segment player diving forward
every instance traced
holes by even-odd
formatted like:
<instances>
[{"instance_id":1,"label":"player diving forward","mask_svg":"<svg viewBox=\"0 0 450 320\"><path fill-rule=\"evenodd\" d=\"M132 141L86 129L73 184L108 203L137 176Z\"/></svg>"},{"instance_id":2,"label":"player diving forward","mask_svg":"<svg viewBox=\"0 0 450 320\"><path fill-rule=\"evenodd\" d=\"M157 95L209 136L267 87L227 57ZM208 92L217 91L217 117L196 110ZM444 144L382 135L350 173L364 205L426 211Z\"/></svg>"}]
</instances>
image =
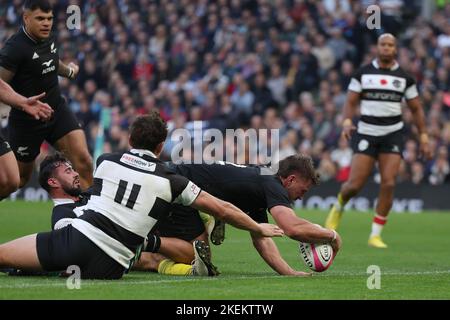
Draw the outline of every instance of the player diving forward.
<instances>
[{"instance_id":1,"label":"player diving forward","mask_svg":"<svg viewBox=\"0 0 450 320\"><path fill-rule=\"evenodd\" d=\"M269 211L278 226L293 240L311 243L330 243L337 254L341 246L341 238L335 231L323 228L297 216L291 207L292 202L303 197L310 187L318 183L319 179L314 169L311 158L303 155L293 155L279 162L279 171L272 175L261 175L261 167L237 165L221 162L214 164L183 164L179 165L169 164L173 171L189 179L208 192L237 206L257 222L264 223L268 221L267 211ZM175 237L190 241L197 239L205 239L203 222L198 215L192 215L196 210L191 208L175 205L170 215L160 220L154 231L164 237ZM295 270L283 259L274 240L251 233L253 244L260 255L271 268L281 275L292 275L303 276L311 274ZM216 244L222 242L215 235L220 228L216 226L211 239ZM141 260L148 258L144 253Z\"/></svg>"},{"instance_id":2,"label":"player diving forward","mask_svg":"<svg viewBox=\"0 0 450 320\"><path fill-rule=\"evenodd\" d=\"M269 224L258 224L233 205L216 198L199 188L187 179L168 170L164 164L157 159L163 147L167 134L167 125L156 112L138 119L132 124L130 131L130 144L133 149L123 153L101 155L98 160L90 199L83 208L84 214L74 219L71 224L58 230L26 236L0 245L0 268L6 267L29 270L60 271L72 265L79 266L82 278L105 279L120 279L123 273L131 268L139 257L141 250L146 246L145 239L158 220L168 214L172 203L179 203L183 205L190 205L199 210L205 211L238 227L249 231L260 236L281 236L284 232L276 226Z\"/></svg>"}]
</instances>

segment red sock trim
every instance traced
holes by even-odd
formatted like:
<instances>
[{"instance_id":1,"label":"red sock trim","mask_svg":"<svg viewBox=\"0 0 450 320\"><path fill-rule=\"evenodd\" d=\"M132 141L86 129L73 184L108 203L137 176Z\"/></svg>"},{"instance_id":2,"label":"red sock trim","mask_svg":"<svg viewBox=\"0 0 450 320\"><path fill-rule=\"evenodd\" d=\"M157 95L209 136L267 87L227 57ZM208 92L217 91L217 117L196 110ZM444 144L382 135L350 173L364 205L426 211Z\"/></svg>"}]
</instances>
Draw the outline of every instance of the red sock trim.
<instances>
[{"instance_id":1,"label":"red sock trim","mask_svg":"<svg viewBox=\"0 0 450 320\"><path fill-rule=\"evenodd\" d=\"M387 218L382 216L376 215L373 220L373 222L381 225L385 225L387 221Z\"/></svg>"}]
</instances>

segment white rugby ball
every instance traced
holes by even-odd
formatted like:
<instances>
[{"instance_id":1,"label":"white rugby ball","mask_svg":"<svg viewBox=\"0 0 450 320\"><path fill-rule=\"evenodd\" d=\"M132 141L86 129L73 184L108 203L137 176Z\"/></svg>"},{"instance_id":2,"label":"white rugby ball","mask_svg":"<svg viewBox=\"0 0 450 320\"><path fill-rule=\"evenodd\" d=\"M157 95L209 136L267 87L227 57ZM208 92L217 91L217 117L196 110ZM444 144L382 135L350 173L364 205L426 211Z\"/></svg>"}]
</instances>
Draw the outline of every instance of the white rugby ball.
<instances>
[{"instance_id":1,"label":"white rugby ball","mask_svg":"<svg viewBox=\"0 0 450 320\"><path fill-rule=\"evenodd\" d=\"M299 247L300 255L304 263L312 270L318 272L322 272L328 269L332 263L334 258L333 255L333 248L328 244L313 244L300 242Z\"/></svg>"}]
</instances>

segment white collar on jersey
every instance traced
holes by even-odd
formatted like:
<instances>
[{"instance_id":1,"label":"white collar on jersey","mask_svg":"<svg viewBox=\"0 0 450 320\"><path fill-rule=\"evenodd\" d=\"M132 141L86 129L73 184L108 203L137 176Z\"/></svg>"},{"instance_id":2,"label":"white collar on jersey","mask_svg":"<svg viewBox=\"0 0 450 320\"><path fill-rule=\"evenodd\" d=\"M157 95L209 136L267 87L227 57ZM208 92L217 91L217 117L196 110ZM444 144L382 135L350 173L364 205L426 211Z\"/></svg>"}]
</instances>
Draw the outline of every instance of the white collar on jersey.
<instances>
[{"instance_id":1,"label":"white collar on jersey","mask_svg":"<svg viewBox=\"0 0 450 320\"><path fill-rule=\"evenodd\" d=\"M139 154L139 156L141 156L145 154L146 155L150 156L154 158L157 158L155 154L148 150L142 149L131 149L130 152L135 154Z\"/></svg>"},{"instance_id":2,"label":"white collar on jersey","mask_svg":"<svg viewBox=\"0 0 450 320\"><path fill-rule=\"evenodd\" d=\"M70 204L75 203L75 201L71 199L66 198L62 198L56 199L57 198L53 199L52 199L55 207L56 206L66 204Z\"/></svg>"},{"instance_id":3,"label":"white collar on jersey","mask_svg":"<svg viewBox=\"0 0 450 320\"><path fill-rule=\"evenodd\" d=\"M395 70L399 68L399 65L397 61L396 60L394 64L390 69L391 71ZM378 63L377 59L374 59L372 62L373 66L378 69L380 69L380 67Z\"/></svg>"},{"instance_id":4,"label":"white collar on jersey","mask_svg":"<svg viewBox=\"0 0 450 320\"><path fill-rule=\"evenodd\" d=\"M26 30L24 26L22 26L23 31L27 37L35 43L37 43L37 42Z\"/></svg>"}]
</instances>

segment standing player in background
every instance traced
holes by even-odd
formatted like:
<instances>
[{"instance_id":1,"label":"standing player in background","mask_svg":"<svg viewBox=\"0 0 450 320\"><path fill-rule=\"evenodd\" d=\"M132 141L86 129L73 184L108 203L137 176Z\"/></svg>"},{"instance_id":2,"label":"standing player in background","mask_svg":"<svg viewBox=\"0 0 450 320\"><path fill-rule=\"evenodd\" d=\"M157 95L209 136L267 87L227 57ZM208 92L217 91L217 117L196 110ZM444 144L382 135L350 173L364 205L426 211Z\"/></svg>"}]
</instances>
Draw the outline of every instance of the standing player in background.
<instances>
[{"instance_id":1,"label":"standing player in background","mask_svg":"<svg viewBox=\"0 0 450 320\"><path fill-rule=\"evenodd\" d=\"M49 105L43 103L38 100L43 97L45 93L29 98L24 97L16 93L7 83L0 79L0 101L13 107L23 111L38 121L41 120L48 120L51 116L53 112ZM0 201L19 188L20 179L19 172L16 159L10 147L8 142L4 139L0 132Z\"/></svg>"},{"instance_id":2,"label":"standing player in background","mask_svg":"<svg viewBox=\"0 0 450 320\"><path fill-rule=\"evenodd\" d=\"M86 188L92 184L92 159L89 154L84 133L60 92L58 81L58 75L72 79L78 74L79 67L72 63L66 65L59 60L57 43L55 37L51 35L53 20L52 6L48 0L26 0L24 6L23 27L8 40L0 52L0 78L11 84L12 88L25 97L34 96L42 92L46 93L42 101L50 105L54 112L53 116L49 121L44 123L37 120L22 110L14 109L10 112L9 123L9 141L12 149L16 156L20 173L20 187L24 186L30 178L34 167L34 161L40 151L41 144L45 140L68 157L80 173L82 187Z\"/></svg>"},{"instance_id":3,"label":"standing player in background","mask_svg":"<svg viewBox=\"0 0 450 320\"><path fill-rule=\"evenodd\" d=\"M414 79L401 68L395 59L397 51L396 46L396 38L390 34L383 34L378 38L377 47L377 58L370 64L359 69L352 78L348 89L347 102L344 107L343 136L348 139L352 136L353 156L349 180L342 185L336 204L332 208L325 223L326 228L337 229L340 222L345 204L361 190L369 177L377 160L381 178L381 182L376 211L368 244L373 247L386 249L387 245L382 241L381 233L392 205L396 179L400 165L404 139L401 102L404 98L413 115L420 138L420 149L423 156L427 158L431 157L423 110ZM351 121L360 102L361 104L361 115L358 125L357 131L353 136L352 132L356 129Z\"/></svg>"}]
</instances>

